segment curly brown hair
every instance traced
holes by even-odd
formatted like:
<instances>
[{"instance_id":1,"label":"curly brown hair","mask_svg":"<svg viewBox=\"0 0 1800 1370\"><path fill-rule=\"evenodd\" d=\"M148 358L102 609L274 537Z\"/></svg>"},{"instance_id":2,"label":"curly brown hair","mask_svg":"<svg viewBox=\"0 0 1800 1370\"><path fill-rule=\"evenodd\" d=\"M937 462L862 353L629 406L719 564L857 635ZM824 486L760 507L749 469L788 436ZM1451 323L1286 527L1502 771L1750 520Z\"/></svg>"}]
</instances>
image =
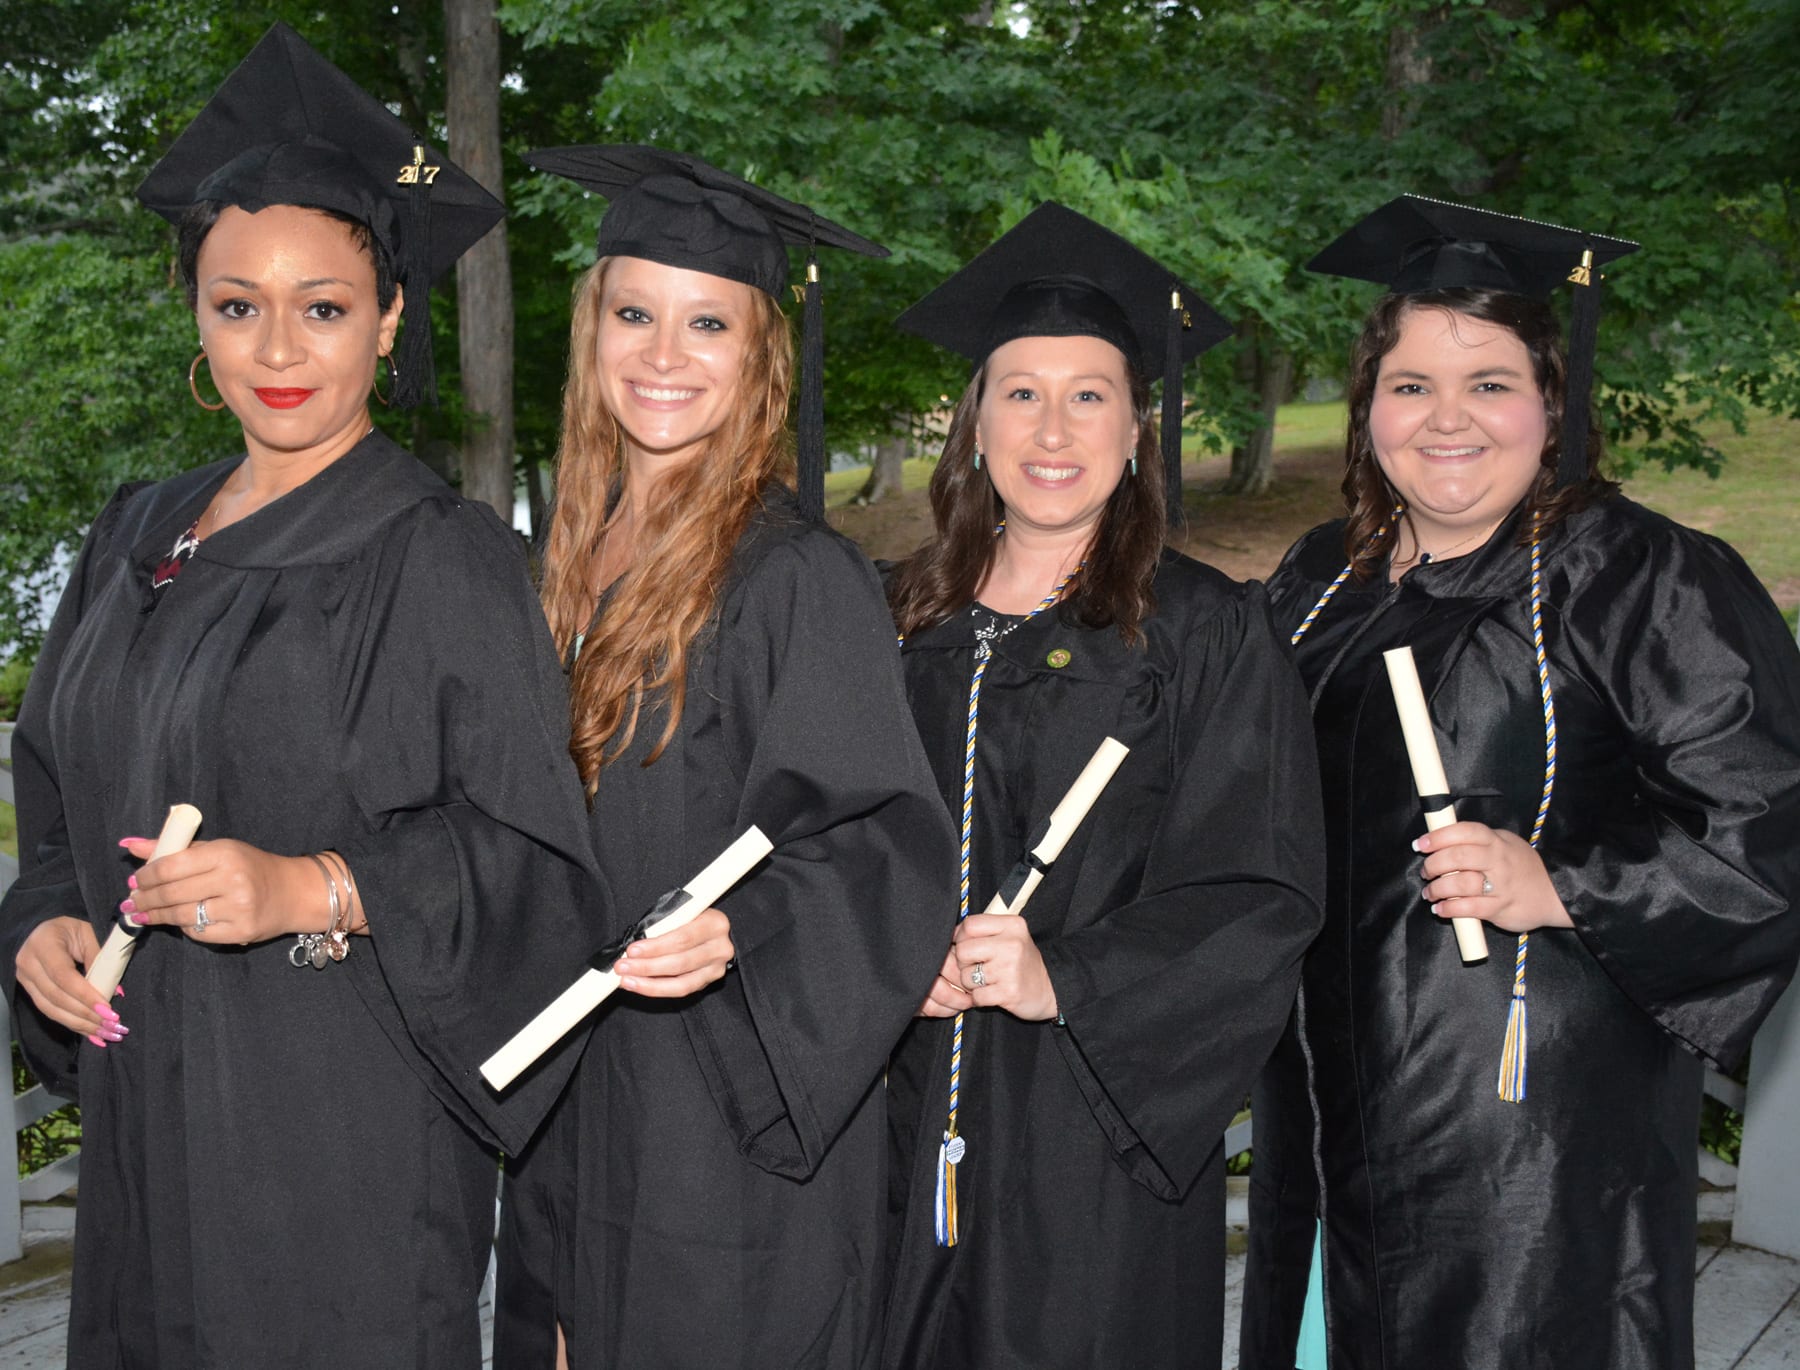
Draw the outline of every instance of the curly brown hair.
<instances>
[{"instance_id":1,"label":"curly brown hair","mask_svg":"<svg viewBox=\"0 0 1800 1370\"><path fill-rule=\"evenodd\" d=\"M935 529L933 538L900 564L889 582L889 605L902 636L946 620L972 603L992 567L997 548L994 530L1005 512L991 481L974 466L977 416L986 385L986 362L975 373L954 409L944 447L928 488ZM1143 620L1155 611L1151 583L1163 545L1165 521L1163 466L1148 382L1127 359L1125 363L1133 416L1138 428L1136 448L1137 474L1123 477L1103 508L1086 556L1086 565L1063 604L1063 611L1085 627L1117 626L1125 643L1135 642Z\"/></svg>"},{"instance_id":2,"label":"curly brown hair","mask_svg":"<svg viewBox=\"0 0 1800 1370\"><path fill-rule=\"evenodd\" d=\"M557 465L557 494L545 548L541 598L556 645L567 659L581 634L587 634L570 672L572 731L570 750L591 797L601 769L629 748L646 705L664 715L660 737L643 764L655 762L673 735L684 707L688 654L712 615L736 546L772 479L793 484L794 461L786 425L794 362L787 320L772 297L752 289L754 304L738 399L726 420L699 455L662 477L645 521L637 530L636 558L615 583L604 613L597 620L588 568L604 543L625 479L625 434L603 401L597 362L597 341L608 258L602 258L577 282Z\"/></svg>"},{"instance_id":3,"label":"curly brown hair","mask_svg":"<svg viewBox=\"0 0 1800 1370\"><path fill-rule=\"evenodd\" d=\"M1521 540L1528 543L1534 527L1543 532L1595 500L1617 492L1619 485L1596 474L1564 488L1555 484L1566 390L1567 361L1561 326L1550 304L1526 296L1486 289L1460 288L1382 297L1372 308L1353 350L1348 391L1348 421L1342 490L1346 501L1345 554L1358 581L1370 578L1384 566L1399 532L1395 509L1407 520L1404 501L1383 473L1373 447L1369 419L1382 360L1397 345L1407 316L1418 309L1440 309L1508 329L1526 348L1546 411L1547 435L1538 476L1525 497ZM1600 425L1591 423L1588 440L1589 472L1597 471L1601 448Z\"/></svg>"}]
</instances>

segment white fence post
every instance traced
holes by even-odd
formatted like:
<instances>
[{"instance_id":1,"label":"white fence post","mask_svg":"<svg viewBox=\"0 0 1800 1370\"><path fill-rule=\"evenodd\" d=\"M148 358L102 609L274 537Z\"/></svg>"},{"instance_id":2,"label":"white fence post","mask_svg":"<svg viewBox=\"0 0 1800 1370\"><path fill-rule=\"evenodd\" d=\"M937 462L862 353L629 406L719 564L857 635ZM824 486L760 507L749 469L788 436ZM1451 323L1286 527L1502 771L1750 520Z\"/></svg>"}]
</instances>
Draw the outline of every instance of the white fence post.
<instances>
[{"instance_id":1,"label":"white fence post","mask_svg":"<svg viewBox=\"0 0 1800 1370\"><path fill-rule=\"evenodd\" d=\"M1800 1130L1800 997L1789 989L1758 1033L1752 1047L1742 1147L1739 1161L1732 1241L1800 1259L1800 1162L1795 1158Z\"/></svg>"}]
</instances>

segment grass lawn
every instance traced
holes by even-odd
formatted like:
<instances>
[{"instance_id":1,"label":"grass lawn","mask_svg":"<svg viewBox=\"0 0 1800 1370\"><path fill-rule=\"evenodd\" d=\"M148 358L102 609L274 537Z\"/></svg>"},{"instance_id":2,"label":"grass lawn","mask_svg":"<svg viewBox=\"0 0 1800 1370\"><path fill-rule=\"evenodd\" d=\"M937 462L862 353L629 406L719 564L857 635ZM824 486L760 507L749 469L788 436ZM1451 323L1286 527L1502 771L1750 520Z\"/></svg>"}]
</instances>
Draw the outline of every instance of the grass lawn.
<instances>
[{"instance_id":1,"label":"grass lawn","mask_svg":"<svg viewBox=\"0 0 1800 1370\"><path fill-rule=\"evenodd\" d=\"M1716 480L1696 471L1644 470L1625 483L1630 497L1683 523L1724 539L1742 555L1771 591L1792 624L1800 600L1800 422L1756 414L1742 438L1722 426L1707 435L1727 456L1724 473Z\"/></svg>"}]
</instances>

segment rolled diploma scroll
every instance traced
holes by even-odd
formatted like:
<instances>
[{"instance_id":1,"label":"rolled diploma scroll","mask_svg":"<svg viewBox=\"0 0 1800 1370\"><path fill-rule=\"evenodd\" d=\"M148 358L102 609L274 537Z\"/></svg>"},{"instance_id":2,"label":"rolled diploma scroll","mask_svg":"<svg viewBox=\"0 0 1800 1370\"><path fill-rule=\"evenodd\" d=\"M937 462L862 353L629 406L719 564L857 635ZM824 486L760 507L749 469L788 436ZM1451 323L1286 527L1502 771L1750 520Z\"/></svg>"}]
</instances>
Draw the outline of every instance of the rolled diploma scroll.
<instances>
[{"instance_id":1,"label":"rolled diploma scroll","mask_svg":"<svg viewBox=\"0 0 1800 1370\"><path fill-rule=\"evenodd\" d=\"M137 945L137 934L128 930L124 923L115 921L107 940L85 976L100 997L100 1002L109 1002ZM202 822L202 813L192 805L179 803L170 808L150 858L151 862L187 849Z\"/></svg>"},{"instance_id":2,"label":"rolled diploma scroll","mask_svg":"<svg viewBox=\"0 0 1800 1370\"><path fill-rule=\"evenodd\" d=\"M1008 898L1013 881L1009 878L986 907L984 914L1020 913L1041 881L1047 868L1053 864L1129 752L1129 748L1110 736L1101 743L1067 792L1053 810L1045 826L1043 837L1034 845L1021 865L1027 868L1022 885Z\"/></svg>"},{"instance_id":3,"label":"rolled diploma scroll","mask_svg":"<svg viewBox=\"0 0 1800 1370\"><path fill-rule=\"evenodd\" d=\"M1417 790L1422 799L1448 796L1449 787L1410 645L1382 652L1388 673ZM1464 964L1477 964L1489 958L1482 920L1460 916L1451 920L1460 954ZM1428 830L1437 830L1457 822L1454 805L1448 802L1424 815Z\"/></svg>"},{"instance_id":4,"label":"rolled diploma scroll","mask_svg":"<svg viewBox=\"0 0 1800 1370\"><path fill-rule=\"evenodd\" d=\"M589 969L480 1067L481 1075L496 1089L502 1089L552 1047L619 987L622 978L609 969ZM645 938L662 936L686 925L715 902L773 850L771 841L753 824L716 858L674 894L685 897L673 911L642 929Z\"/></svg>"}]
</instances>

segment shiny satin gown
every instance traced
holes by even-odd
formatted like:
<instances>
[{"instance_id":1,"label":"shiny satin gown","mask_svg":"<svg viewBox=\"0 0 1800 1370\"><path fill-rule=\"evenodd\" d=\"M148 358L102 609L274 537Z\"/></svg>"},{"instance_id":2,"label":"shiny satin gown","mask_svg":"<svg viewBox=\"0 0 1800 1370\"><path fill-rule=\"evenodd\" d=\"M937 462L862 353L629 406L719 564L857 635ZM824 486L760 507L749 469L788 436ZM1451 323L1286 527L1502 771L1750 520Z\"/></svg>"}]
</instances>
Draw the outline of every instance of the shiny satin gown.
<instances>
[{"instance_id":1,"label":"shiny satin gown","mask_svg":"<svg viewBox=\"0 0 1800 1370\"><path fill-rule=\"evenodd\" d=\"M1559 768L1540 852L1576 927L1532 934L1528 961L1529 1047L1526 1100L1502 1102L1496 1088L1517 940L1489 926L1487 963L1463 967L1450 928L1428 912L1411 841L1424 830L1380 651L1410 643L1425 686L1460 816L1528 835L1544 781L1544 731L1529 619L1529 566L1515 516L1475 553L1364 585L1347 581L1298 644L1298 661L1312 697L1326 807L1330 893L1326 929L1307 958L1296 1015L1259 1086L1242 1360L1245 1370L1291 1370L1317 1215L1324 1220L1324 1279L1332 1370L1691 1368L1696 1134L1703 1060L1734 1063L1793 972L1800 922L1790 909L1800 860L1800 654L1765 592L1731 548L1615 497L1570 518L1543 541L1543 620L1558 731ZM1270 584L1280 618L1293 630L1345 563L1341 522L1303 537Z\"/></svg>"}]
</instances>

